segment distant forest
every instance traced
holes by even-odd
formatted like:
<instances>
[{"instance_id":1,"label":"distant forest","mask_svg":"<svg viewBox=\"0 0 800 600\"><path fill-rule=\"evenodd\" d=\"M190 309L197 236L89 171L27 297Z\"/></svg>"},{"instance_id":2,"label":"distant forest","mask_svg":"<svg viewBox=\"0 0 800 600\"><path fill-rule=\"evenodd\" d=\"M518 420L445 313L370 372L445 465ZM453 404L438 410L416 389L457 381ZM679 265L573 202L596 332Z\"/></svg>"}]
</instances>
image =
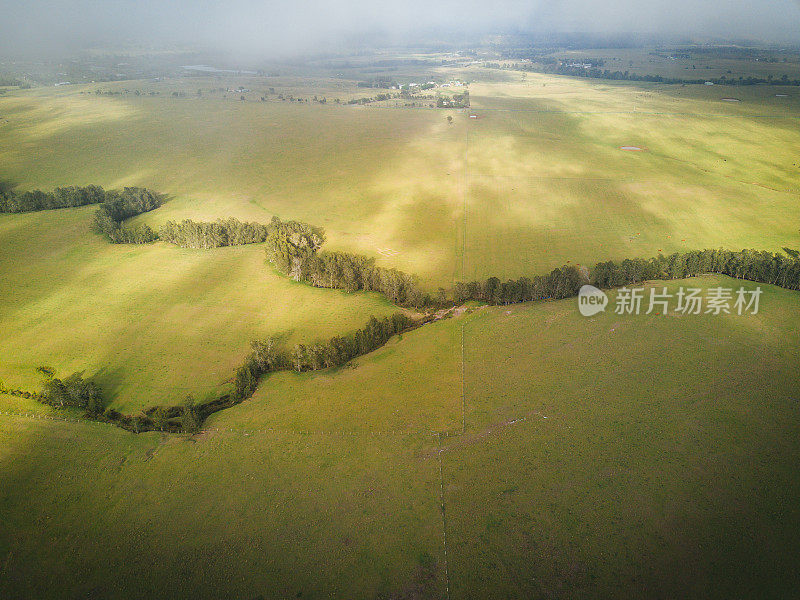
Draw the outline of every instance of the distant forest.
<instances>
[{"instance_id":1,"label":"distant forest","mask_svg":"<svg viewBox=\"0 0 800 600\"><path fill-rule=\"evenodd\" d=\"M765 78L748 76L693 77L685 78L669 77L653 74L641 74L629 71L603 69L604 63L603 59L582 58L576 59L573 63L550 57L536 56L531 62L517 63L485 63L484 66L489 68L508 69L531 72L595 79L673 84L701 85L709 82L719 85L748 86L757 85L800 86L800 79L792 79L786 74L776 78L771 75Z\"/></svg>"}]
</instances>

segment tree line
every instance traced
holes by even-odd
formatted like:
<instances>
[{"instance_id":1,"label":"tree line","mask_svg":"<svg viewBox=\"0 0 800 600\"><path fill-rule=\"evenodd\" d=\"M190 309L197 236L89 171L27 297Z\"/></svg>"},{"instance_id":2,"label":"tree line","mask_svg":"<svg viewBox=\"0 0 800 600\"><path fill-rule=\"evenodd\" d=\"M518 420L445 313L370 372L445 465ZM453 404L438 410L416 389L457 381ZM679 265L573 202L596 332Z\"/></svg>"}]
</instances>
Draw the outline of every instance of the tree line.
<instances>
[{"instance_id":1,"label":"tree line","mask_svg":"<svg viewBox=\"0 0 800 600\"><path fill-rule=\"evenodd\" d=\"M199 430L206 418L215 412L242 402L252 396L263 376L271 372L291 370L299 372L325 369L340 366L359 356L366 354L382 346L395 335L404 332L420 324L403 313L380 319L371 317L366 325L353 333L310 344L298 344L289 349L275 338L251 342L251 351L234 374L232 391L206 403L198 403L188 395L180 405L166 407L158 406L147 408L141 415L125 415L113 409L105 409L105 401L102 390L95 382L84 378L82 372L76 372L63 379L56 378L52 369L41 367L37 369L44 377L40 393L5 388L0 380L0 392L34 399L43 404L61 408L81 408L87 418L112 423L134 433L156 430L193 433Z\"/></svg>"},{"instance_id":2,"label":"tree line","mask_svg":"<svg viewBox=\"0 0 800 600\"><path fill-rule=\"evenodd\" d=\"M133 227L124 227L123 221L139 214L150 211L162 205L165 199L165 195L140 187L125 187L122 191L108 190L96 185L59 187L50 192L35 190L16 193L9 182L0 181L0 213L19 213L66 208L71 208L96 204L100 205L95 213L92 227L95 231L104 235L113 243L151 243L159 237L148 225L144 224Z\"/></svg>"},{"instance_id":3,"label":"tree line","mask_svg":"<svg viewBox=\"0 0 800 600\"><path fill-rule=\"evenodd\" d=\"M83 372L75 372L63 379L55 378L53 369L41 366L36 369L44 378L41 392L31 392L13 388L7 388L0 379L0 393L36 400L43 404L59 408L78 408L83 409L88 417L95 418L102 414L105 406L105 400L101 389L93 380L83 378Z\"/></svg>"},{"instance_id":4,"label":"tree line","mask_svg":"<svg viewBox=\"0 0 800 600\"><path fill-rule=\"evenodd\" d=\"M280 272L296 281L304 282L316 287L336 289L352 292L363 290L381 293L393 304L421 309L443 306L451 302L458 304L472 300L494 304L507 304L547 299L559 299L576 296L582 284L591 283L599 287L616 287L652 279L686 278L704 273L717 273L792 289L800 289L800 256L797 251L785 247L783 254L752 250L733 251L718 249L707 249L650 258L626 259L618 263L611 261L598 263L591 271L568 265L555 269L548 274L528 276L503 281L494 276L481 281L457 282L450 293L441 289L436 299L421 289L417 278L401 271L375 266L374 259L352 253L320 250L326 239L324 229L296 221L283 221L274 216L269 225L242 223L234 219L213 224L197 224L185 221L188 230L199 232L194 247L214 247L220 245L266 241L266 259ZM217 232L206 239L201 232L214 232L216 227ZM241 232L238 237L230 232Z\"/></svg>"},{"instance_id":5,"label":"tree line","mask_svg":"<svg viewBox=\"0 0 800 600\"><path fill-rule=\"evenodd\" d=\"M21 89L29 89L32 87L30 83L24 81L16 78L10 77L0 77L0 87L18 87Z\"/></svg>"},{"instance_id":6,"label":"tree line","mask_svg":"<svg viewBox=\"0 0 800 600\"><path fill-rule=\"evenodd\" d=\"M800 251L785 247L782 253L752 250L731 251L720 249L709 249L662 255L648 259L641 258L625 259L619 262L609 261L597 263L592 270L582 271L573 266L563 266L546 275L520 278L503 282L494 276L482 281L456 282L453 292L453 301L457 304L472 300L498 305L548 299L560 299L577 296L581 286L588 283L600 288L614 288L652 280L682 279L703 274L721 274L740 279L769 284L792 290L800 290Z\"/></svg>"},{"instance_id":7,"label":"tree line","mask_svg":"<svg viewBox=\"0 0 800 600\"><path fill-rule=\"evenodd\" d=\"M181 222L169 221L156 232L148 225L124 226L124 220L160 207L165 199L165 195L140 187L126 187L121 191L106 191L100 186L58 188L52 192L32 191L17 195L7 183L0 186L0 207L9 212L100 204L94 216L92 229L104 235L113 243L146 244L159 239L182 247L204 249L234 245L267 242L267 258L279 271L297 281L302 281L318 287L340 289L350 292L362 290L383 293L393 304L422 308L433 303L431 297L422 291L416 277L400 271L375 266L373 259L345 252L318 252L325 240L324 230L298 221L282 221L275 216L268 225L252 222L243 222L233 218L211 222L198 222L186 219Z\"/></svg>"},{"instance_id":8,"label":"tree line","mask_svg":"<svg viewBox=\"0 0 800 600\"><path fill-rule=\"evenodd\" d=\"M401 94L397 93L393 94L387 93L382 93L372 97L353 98L347 101L346 104L351 105L364 105L375 102L379 102L388 100L393 99L400 98Z\"/></svg>"},{"instance_id":9,"label":"tree line","mask_svg":"<svg viewBox=\"0 0 800 600\"><path fill-rule=\"evenodd\" d=\"M403 313L396 313L390 317L385 317L378 319L371 317L366 326L350 335L333 337L326 342L321 342L307 346L300 343L294 347L291 354L291 368L298 372L320 370L343 365L358 356L366 354L382 346L395 335L403 332L412 327L415 323L410 317Z\"/></svg>"},{"instance_id":10,"label":"tree line","mask_svg":"<svg viewBox=\"0 0 800 600\"><path fill-rule=\"evenodd\" d=\"M325 241L325 230L306 223L272 218L270 224L244 223L232 218L211 223L169 221L160 231L162 239L185 247L202 248L265 242L266 260L287 277L316 286L353 292L360 290L380 292L395 305L429 309L474 300L494 305L577 296L582 285L589 283L601 288L613 288L651 280L681 279L707 273L716 273L800 291L800 251L784 247L783 253L751 250L734 251L712 249L597 263L592 270L566 265L545 274L506 280L490 277L482 281L457 282L451 292L441 289L436 299L423 292L414 276L392 269L376 267L372 258L350 253L320 251ZM46 377L40 394L4 389L0 383L0 392L29 396L52 406L83 408L89 417L109 422L134 432L158 429L166 431L197 431L207 416L251 397L263 375L278 370L311 371L338 366L380 347L393 336L419 324L403 313L380 319L371 318L365 327L351 334L308 345L300 343L289 350L274 339L252 342L251 352L232 377L232 391L209 402L199 404L189 397L179 406L149 408L141 415L124 415L111 409L105 411L102 390L77 372L62 380L54 377L51 369L39 368ZM123 228L123 220L161 206L164 196L142 188L126 188L121 192L107 192L95 216L95 229L116 243L154 240L159 237L147 226Z\"/></svg>"},{"instance_id":11,"label":"tree line","mask_svg":"<svg viewBox=\"0 0 800 600\"><path fill-rule=\"evenodd\" d=\"M45 375L41 393L38 400L44 404L61 408L70 407L85 409L87 416L95 417L103 413L105 405L102 391L96 383L83 377L83 372L75 372L62 380L53 376L53 372L41 367L37 370Z\"/></svg>"},{"instance_id":12,"label":"tree line","mask_svg":"<svg viewBox=\"0 0 800 600\"><path fill-rule=\"evenodd\" d=\"M77 207L105 202L108 198L108 194L102 187L94 185L83 187L70 186L57 188L50 192L39 190L32 190L19 193L15 192L12 185L8 182L0 182L0 213L21 213L64 208Z\"/></svg>"},{"instance_id":13,"label":"tree line","mask_svg":"<svg viewBox=\"0 0 800 600\"><path fill-rule=\"evenodd\" d=\"M208 249L226 246L266 242L265 251L267 260L280 272L296 281L304 282L316 287L339 289L352 293L361 290L382 293L392 304L421 308L433 305L433 300L420 286L417 278L401 271L375 266L374 259L352 253L319 251L326 240L323 228L297 221L283 221L275 215L268 225L252 222L243 222L233 218L211 222L199 222L188 220L167 222L156 234L144 224L144 242L158 239L187 248ZM126 230L115 227L109 235L112 242L122 238ZM109 218L108 223L117 223Z\"/></svg>"},{"instance_id":14,"label":"tree line","mask_svg":"<svg viewBox=\"0 0 800 600\"><path fill-rule=\"evenodd\" d=\"M371 317L366 326L349 335L333 337L326 341L322 341L311 344L298 344L289 349L282 345L274 338L252 342L252 350L242 366L238 368L234 376L234 390L230 397L230 402L237 403L250 397L254 392L261 377L270 372L288 370L299 372L320 370L340 366L359 356L364 355L382 346L394 336L410 329L417 323L406 314L398 312L391 316L378 319Z\"/></svg>"},{"instance_id":15,"label":"tree line","mask_svg":"<svg viewBox=\"0 0 800 600\"><path fill-rule=\"evenodd\" d=\"M573 266L563 266L546 275L538 275L530 277L523 276L518 279L502 282L498 277L491 277L483 281L457 282L453 291L453 300L457 305L470 300L485 302L492 305L508 304L547 299L561 299L577 295L580 288L586 281L586 275Z\"/></svg>"}]
</instances>

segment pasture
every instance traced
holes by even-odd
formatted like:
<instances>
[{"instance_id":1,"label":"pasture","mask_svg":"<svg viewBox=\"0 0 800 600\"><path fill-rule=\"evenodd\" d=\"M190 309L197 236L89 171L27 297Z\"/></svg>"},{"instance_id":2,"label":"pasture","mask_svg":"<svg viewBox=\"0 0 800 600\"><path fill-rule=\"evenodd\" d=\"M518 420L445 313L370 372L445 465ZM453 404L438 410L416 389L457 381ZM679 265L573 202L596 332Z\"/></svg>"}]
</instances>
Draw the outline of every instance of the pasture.
<instances>
[{"instance_id":1,"label":"pasture","mask_svg":"<svg viewBox=\"0 0 800 600\"><path fill-rule=\"evenodd\" d=\"M329 247L373 256L378 264L418 274L431 291L459 280L541 273L566 263L591 265L598 261L708 247L779 249L800 246L800 164L791 149L800 145L798 97L774 98L775 88L684 87L611 83L488 69L439 67L440 77L471 81L472 109L463 111L285 102L276 95L364 94L353 82L309 77L237 79L195 78L17 90L0 99L0 176L27 188L96 183L109 188L142 184L172 196L163 208L135 219L156 227L168 220L236 218L266 222L275 214L324 226ZM37 365L94 373L114 397L114 407L131 410L191 393L202 398L219 392L252 339L272 334L308 341L356 329L370 316L391 310L379 299L307 289L282 280L265 267L258 247L199 252L158 245L146 248L114 248L87 232L91 208L47 214L1 216L3 290L0 294L0 323L4 332L0 374L9 384L35 388ZM252 86L246 102L227 92L192 96L191 90ZM734 93L743 101L731 104L720 99ZM251 99L272 86L266 102ZM97 88L120 95L96 95ZM633 144L642 152L620 150Z\"/></svg>"},{"instance_id":2,"label":"pasture","mask_svg":"<svg viewBox=\"0 0 800 600\"><path fill-rule=\"evenodd\" d=\"M797 403L797 294L765 285L759 315L579 315L575 300L478 309L466 315L428 325L338 371L268 378L252 401L212 416L205 432L191 438L150 433L135 436L103 424L52 422L53 409L0 397L0 410L40 415L36 419L4 414L0 422L0 510L5 515L0 545L4 559L0 592L50 597L92 594L108 598L169 594L173 597L411 597L452 598L525 596L762 598L787 596L798 584L794 562L800 518L793 501L800 490ZM737 287L741 283L721 276L670 282L667 287ZM429 367L423 382L411 370L406 387L398 374L408 371L411 360ZM462 406L466 429L458 436Z\"/></svg>"},{"instance_id":3,"label":"pasture","mask_svg":"<svg viewBox=\"0 0 800 600\"><path fill-rule=\"evenodd\" d=\"M590 319L579 316L575 299L504 307L469 306L465 314L423 326L342 367L310 373L281 372L264 378L251 400L210 416L199 435L133 434L20 398L0 394L0 597L350 598L665 597L744 598L787 597L800 585L793 559L798 553L798 351L800 295L765 285L759 315L615 315L611 309ZM419 276L429 291L464 280L539 274L560 266L710 247L800 248L800 96L796 88L657 85L588 80L488 68L421 54L395 71L355 59L350 72L330 63L273 77L187 77L7 91L0 98L0 177L28 190L66 185L145 186L170 195L165 206L132 219L156 227L171 219L303 220L327 229L326 249L352 251ZM188 393L203 401L226 391L252 340L275 335L292 345L346 333L397 309L375 294L351 294L294 283L265 265L262 244L191 251L160 242L145 246L112 245L89 230L94 207L0 216L0 376L9 387L38 388L37 366L53 367L60 375L83 370L106 390L113 408L131 414L157 404L176 404ZM388 72L403 80L469 81L471 109L441 110L381 103L347 107L346 100L385 92L356 83ZM706 276L655 286L755 287L726 277Z\"/></svg>"},{"instance_id":4,"label":"pasture","mask_svg":"<svg viewBox=\"0 0 800 600\"><path fill-rule=\"evenodd\" d=\"M290 281L265 265L263 245L222 248L210 251L182 249L163 243L150 246L113 245L89 230L93 207L0 216L0 271L4 276L0 296L0 376L9 387L37 390L41 379L35 369L40 366L52 367L61 375L84 370L106 390L114 408L131 413L147 406L179 404L188 393L201 400L227 390L231 376L250 349L250 341L276 335L291 343L316 340L360 328L370 315L382 316L397 311L378 295L353 294L316 289Z\"/></svg>"},{"instance_id":5,"label":"pasture","mask_svg":"<svg viewBox=\"0 0 800 600\"><path fill-rule=\"evenodd\" d=\"M645 256L705 247L796 247L800 242L798 206L800 163L792 150L799 143L797 99L774 98L774 90L762 88L749 94L717 87L713 98L707 88L647 85L635 86L519 73L517 82L476 84L471 87L472 111L480 117L469 121L465 145L469 191L466 195L464 274L466 279L492 275L511 277L518 273L547 271L568 261L591 265L603 258ZM736 94L744 100L736 104L722 102L721 97ZM622 152L623 145L644 148L643 152Z\"/></svg>"},{"instance_id":6,"label":"pasture","mask_svg":"<svg viewBox=\"0 0 800 600\"><path fill-rule=\"evenodd\" d=\"M740 88L617 83L478 68L437 67L441 77L470 80L471 111L286 102L277 99L278 93L299 95L372 94L378 90L356 88L354 82L300 77L112 83L14 92L0 100L0 114L6 119L0 139L1 175L24 188L96 183L109 187L144 185L172 194L173 200L160 210L140 218L156 226L167 219L231 217L263 221L275 214L325 226L331 247L374 256L379 264L419 274L433 289L460 279L513 276L549 270L568 261L590 264L600 260L711 246L775 249L800 246L797 225L800 163L791 150L799 144L800 99L793 89L770 86ZM245 85L253 90L244 102L235 94L192 96L190 90ZM119 96L94 95L94 90L130 90ZM268 86L276 89L264 103L256 99ZM137 90L159 90L159 96L132 95ZM640 146L645 152L623 152L622 146ZM170 91L186 91L187 97L173 98ZM740 103L723 102L734 95ZM785 90L789 98L774 97Z\"/></svg>"}]
</instances>

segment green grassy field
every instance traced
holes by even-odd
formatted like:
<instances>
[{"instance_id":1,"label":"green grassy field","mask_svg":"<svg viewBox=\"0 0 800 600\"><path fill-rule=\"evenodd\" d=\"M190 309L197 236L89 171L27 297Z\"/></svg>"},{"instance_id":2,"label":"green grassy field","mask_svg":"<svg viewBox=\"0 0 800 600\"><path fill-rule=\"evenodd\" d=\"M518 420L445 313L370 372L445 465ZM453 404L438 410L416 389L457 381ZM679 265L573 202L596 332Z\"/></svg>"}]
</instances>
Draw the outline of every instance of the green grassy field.
<instances>
[{"instance_id":1,"label":"green grassy field","mask_svg":"<svg viewBox=\"0 0 800 600\"><path fill-rule=\"evenodd\" d=\"M433 288L464 278L539 272L570 261L584 262L705 246L778 248L798 245L800 163L790 150L799 144L800 97L790 88L634 85L477 68L438 69L440 76L469 80L475 120L458 111L287 103L276 100L243 102L222 96L172 98L169 91L237 84L212 80L133 82L19 91L0 99L2 175L26 188L93 183L112 187L139 183L174 195L169 205L141 219L156 225L170 218L299 218L327 227L330 246L374 256L379 263L419 274ZM344 81L321 82L319 78L267 78L248 83L256 96L267 86L308 96L332 92L367 93ZM92 91L99 89L159 89L161 96L95 96ZM621 151L620 146L639 146L644 152ZM785 90L789 98L774 97Z\"/></svg>"},{"instance_id":2,"label":"green grassy field","mask_svg":"<svg viewBox=\"0 0 800 600\"><path fill-rule=\"evenodd\" d=\"M163 243L150 246L113 245L89 230L93 207L16 215L0 215L0 268L4 283L0 290L0 376L9 387L37 390L41 380L35 369L39 366L51 366L61 375L84 370L102 385L114 408L132 413L149 406L179 404L188 393L201 400L219 394L249 351L251 341L277 335L289 343L318 340L360 328L372 313L379 316L395 313L397 309L375 294L354 294L316 289L292 282L265 265L263 245L222 248L211 251L182 249Z\"/></svg>"},{"instance_id":3,"label":"green grassy field","mask_svg":"<svg viewBox=\"0 0 800 600\"><path fill-rule=\"evenodd\" d=\"M587 319L578 314L576 300L479 309L461 317L428 325L357 361L354 368L302 376L287 373L267 380L252 401L212 416L206 432L191 438L150 433L136 436L100 423L50 421L62 413L23 400L0 396L0 511L4 516L0 537L0 593L5 597L150 597L168 592L171 597L447 597L525 597L787 597L796 587L798 461L798 293L765 286L758 315L622 316L609 312ZM741 283L724 277L706 277L667 285L738 287ZM460 431L463 406L464 434L437 438L437 430Z\"/></svg>"},{"instance_id":4,"label":"green grassy field","mask_svg":"<svg viewBox=\"0 0 800 600\"><path fill-rule=\"evenodd\" d=\"M319 372L298 374L291 372L277 373L264 381L250 401L210 418L209 426L233 427L246 431L258 431L278 426L298 431L331 431L431 433L441 431L460 430L462 426L461 366L461 338L460 321L450 320L404 334L366 357L359 357L345 367Z\"/></svg>"},{"instance_id":5,"label":"green grassy field","mask_svg":"<svg viewBox=\"0 0 800 600\"><path fill-rule=\"evenodd\" d=\"M631 597L776 598L790 596L799 584L793 565L800 515L793 500L800 491L800 482L792 465L798 458L798 407L796 402L798 353L797 294L766 287L759 315L740 316L628 315L605 314L589 319L580 316L573 301L510 308L485 313L467 324L465 334L467 423L482 431L453 444L444 456L451 528L449 536L454 597ZM670 283L673 293L678 286L738 287L739 283L722 277Z\"/></svg>"},{"instance_id":6,"label":"green grassy field","mask_svg":"<svg viewBox=\"0 0 800 600\"><path fill-rule=\"evenodd\" d=\"M274 214L325 226L331 247L374 256L379 264L419 274L431 290L456 280L541 273L565 263L592 264L598 261L707 247L780 249L800 246L800 164L791 149L800 145L798 97L776 98L774 87L738 88L620 84L483 69L440 69L439 75L470 80L474 120L466 112L291 103L243 101L217 94L191 98L190 91L235 83L205 78L15 90L0 99L0 176L27 188L96 183L109 187L139 184L166 192L173 198L162 208L137 219L157 226L169 219L235 217L265 222ZM389 312L379 300L303 289L280 280L262 266L259 248L225 249L206 254L169 248L110 248L84 232L91 210L47 214L0 216L4 288L0 294L0 326L3 332L0 376L16 385L34 385L33 369L41 364L98 373L119 408L134 409L186 391L202 396L217 392L253 338L270 333L322 337L356 328L371 315ZM284 77L238 82L253 87L249 97L270 85L277 92L364 94L352 82ZM95 96L94 89L129 90L122 96ZM187 98L172 98L170 90L187 91ZM641 147L643 152L620 151L626 145ZM160 96L131 94L137 88ZM735 94L740 103L721 101Z\"/></svg>"},{"instance_id":7,"label":"green grassy field","mask_svg":"<svg viewBox=\"0 0 800 600\"><path fill-rule=\"evenodd\" d=\"M375 597L401 593L420 587L429 598L443 595L436 461L421 462L418 456L432 447L429 438L370 439L296 435L292 433L249 436L221 433L191 441L179 437L137 436L99 424L69 424L4 417L0 423L3 482L0 503L4 517L0 545L3 562L0 587L3 597L204 598Z\"/></svg>"},{"instance_id":8,"label":"green grassy field","mask_svg":"<svg viewBox=\"0 0 800 600\"><path fill-rule=\"evenodd\" d=\"M474 114L466 143L469 190L466 199L464 271L468 279L492 274L511 277L520 272L543 272L568 261L592 265L603 257L617 259L707 247L795 247L800 241L798 204L800 164L791 149L797 145L797 99L784 103L765 87L745 95L738 89L716 87L713 97L707 89L644 87L573 80L528 74L517 82L473 85L471 93ZM741 103L722 102L720 98L731 95L743 98ZM622 146L641 147L641 152L620 150Z\"/></svg>"},{"instance_id":9,"label":"green grassy field","mask_svg":"<svg viewBox=\"0 0 800 600\"><path fill-rule=\"evenodd\" d=\"M466 314L423 326L340 368L312 373L280 372L264 379L252 399L210 417L199 435L132 434L21 398L0 396L0 597L349 598L785 598L800 587L796 570L800 452L797 398L800 294L766 286L759 315L579 316L575 300L497 307L470 306ZM64 185L145 186L170 195L165 206L133 219L156 227L170 219L300 219L327 229L327 248L357 252L419 276L430 291L463 279L540 274L558 266L711 247L800 248L800 95L795 88L656 85L587 80L441 63L445 56L418 54L429 62L383 70L372 57L356 58L346 70L320 63L304 75L290 70L278 77L193 77L8 91L0 97L0 176L26 189ZM0 376L9 387L38 388L37 366L50 366L62 375L82 369L104 387L113 408L133 414L150 405L179 403L187 393L204 400L226 391L252 340L276 335L289 344L347 333L397 309L375 294L348 294L296 284L265 266L262 245L190 251L162 243L145 246L112 245L89 231L93 207L0 217ZM330 102L379 93L355 83L386 73L401 79L469 80L472 108L462 111L375 105L354 107ZM729 278L709 276L668 285L755 287ZM278 94L328 98L327 104L280 101ZM252 90L243 94L209 90L241 85Z\"/></svg>"},{"instance_id":10,"label":"green grassy field","mask_svg":"<svg viewBox=\"0 0 800 600\"><path fill-rule=\"evenodd\" d=\"M27 188L94 182L109 187L140 184L171 194L175 199L145 220L157 225L169 219L228 217L268 221L274 213L285 219L296 218L327 227L331 246L352 249L424 276L453 281L457 232L451 222L461 203L450 204L457 188L458 135L440 112L423 110L382 110L347 106L244 102L223 98L112 97L34 90L1 100L0 113L9 120L0 139L1 175ZM379 250L399 252L390 262Z\"/></svg>"}]
</instances>

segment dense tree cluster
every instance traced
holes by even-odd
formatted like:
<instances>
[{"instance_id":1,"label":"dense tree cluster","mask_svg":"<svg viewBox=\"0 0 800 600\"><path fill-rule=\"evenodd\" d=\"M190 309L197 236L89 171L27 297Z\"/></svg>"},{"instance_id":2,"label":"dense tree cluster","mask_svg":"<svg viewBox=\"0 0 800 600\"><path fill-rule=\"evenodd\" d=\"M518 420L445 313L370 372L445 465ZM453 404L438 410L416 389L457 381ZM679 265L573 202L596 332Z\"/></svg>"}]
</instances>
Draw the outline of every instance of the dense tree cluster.
<instances>
[{"instance_id":1,"label":"dense tree cluster","mask_svg":"<svg viewBox=\"0 0 800 600\"><path fill-rule=\"evenodd\" d=\"M62 408L73 407L84 409L89 415L96 416L103 412L104 401L101 389L94 382L84 379L82 372L76 372L63 379L56 378L51 375L47 376L43 383L42 391L38 398L41 403ZM47 375L47 371L39 370Z\"/></svg>"},{"instance_id":2,"label":"dense tree cluster","mask_svg":"<svg viewBox=\"0 0 800 600\"><path fill-rule=\"evenodd\" d=\"M107 236L113 243L148 243L158 239L156 233L148 226L124 227L121 222L131 217L155 209L163 203L164 196L144 188L128 187L121 191L105 191L102 187L93 185L82 187L61 187L47 193L37 189L16 194L11 185L5 182L0 182L0 212L9 213L17 213L100 204L94 218L93 229Z\"/></svg>"},{"instance_id":3,"label":"dense tree cluster","mask_svg":"<svg viewBox=\"0 0 800 600\"><path fill-rule=\"evenodd\" d=\"M107 236L112 243L134 243L138 244L154 242L158 238L157 234L146 224L130 227L123 226L123 221L129 218L155 209L161 206L164 200L164 196L145 188L133 187L125 187L122 192L112 191L106 192L106 199L96 211L93 226L96 231Z\"/></svg>"},{"instance_id":4,"label":"dense tree cluster","mask_svg":"<svg viewBox=\"0 0 800 600\"><path fill-rule=\"evenodd\" d=\"M238 368L234 376L234 390L231 396L232 402L240 402L250 397L254 392L261 377L271 371L284 370L288 367L288 353L273 337L265 341L252 341L252 351L242 366Z\"/></svg>"},{"instance_id":5,"label":"dense tree cluster","mask_svg":"<svg viewBox=\"0 0 800 600\"><path fill-rule=\"evenodd\" d=\"M298 281L306 279L307 270L306 263L312 259L325 240L324 230L299 221L282 221L277 217L273 217L269 227L266 249L266 259L281 272Z\"/></svg>"},{"instance_id":6,"label":"dense tree cluster","mask_svg":"<svg viewBox=\"0 0 800 600\"><path fill-rule=\"evenodd\" d=\"M190 220L184 220L179 223L169 220L159 231L159 238L164 241L188 248L208 249L217 247L239 245L264 242L267 238L268 232L268 227L259 223L251 222L242 222L234 218L212 222L198 222Z\"/></svg>"},{"instance_id":7,"label":"dense tree cluster","mask_svg":"<svg viewBox=\"0 0 800 600\"><path fill-rule=\"evenodd\" d=\"M464 91L463 94L456 94L451 97L443 96L438 96L436 103L436 108L466 108L470 107L469 91Z\"/></svg>"},{"instance_id":8,"label":"dense tree cluster","mask_svg":"<svg viewBox=\"0 0 800 600\"><path fill-rule=\"evenodd\" d=\"M293 221L283 222L275 216L270 225L266 248L266 257L279 271L298 281L302 281L318 287L340 289L350 292L361 290L383 293L392 304L421 308L431 303L431 297L422 291L416 277L399 271L375 266L373 259L345 252L318 252L325 239L323 230L303 223Z\"/></svg>"},{"instance_id":9,"label":"dense tree cluster","mask_svg":"<svg viewBox=\"0 0 800 600\"><path fill-rule=\"evenodd\" d=\"M93 185L82 187L60 187L50 192L46 192L39 190L32 190L19 193L14 192L13 188L8 182L0 182L0 213L18 213L83 206L93 204L98 204L106 201L109 193L104 191L102 187Z\"/></svg>"},{"instance_id":10,"label":"dense tree cluster","mask_svg":"<svg viewBox=\"0 0 800 600\"><path fill-rule=\"evenodd\" d=\"M343 290L350 292L361 290L381 293L394 305L422 308L432 303L430 296L422 290L416 276L411 275L393 268L389 269L375 266L373 259L351 253L323 251L315 255L305 265L307 271L304 280L316 286Z\"/></svg>"},{"instance_id":11,"label":"dense tree cluster","mask_svg":"<svg viewBox=\"0 0 800 600\"><path fill-rule=\"evenodd\" d=\"M202 425L203 419L199 407L192 396L188 395L185 399L181 409L181 427L183 432L190 433L195 433L199 431ZM159 414L155 412L153 422L154 427L158 424Z\"/></svg>"},{"instance_id":12,"label":"dense tree cluster","mask_svg":"<svg viewBox=\"0 0 800 600\"><path fill-rule=\"evenodd\" d=\"M143 224L135 226L122 226L112 231L109 235L109 239L112 243L119 244L147 244L155 241L159 238L154 230L147 224Z\"/></svg>"}]
</instances>

